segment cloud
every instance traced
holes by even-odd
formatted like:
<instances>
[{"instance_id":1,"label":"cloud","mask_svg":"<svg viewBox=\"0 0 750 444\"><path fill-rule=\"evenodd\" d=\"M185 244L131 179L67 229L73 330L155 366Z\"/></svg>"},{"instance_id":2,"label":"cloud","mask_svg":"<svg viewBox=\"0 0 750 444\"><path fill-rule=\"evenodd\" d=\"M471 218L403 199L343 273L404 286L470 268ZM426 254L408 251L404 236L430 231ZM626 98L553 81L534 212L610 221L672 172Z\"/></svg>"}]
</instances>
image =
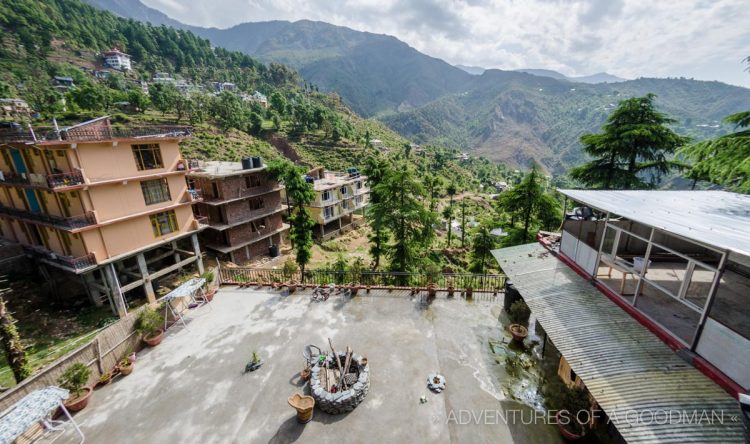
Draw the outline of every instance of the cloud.
<instances>
[{"instance_id":1,"label":"cloud","mask_svg":"<svg viewBox=\"0 0 750 444\"><path fill-rule=\"evenodd\" d=\"M444 59L450 63L503 69L536 68L554 69L569 75L582 75L605 71L624 77L654 76L659 77L694 77L750 86L750 77L741 61L750 54L750 11L745 0L658 0L342 0L338 1L316 0L297 1L287 0L142 0L147 4L185 23L225 28L248 21L285 20L319 20L360 30L393 35L426 54Z\"/></svg>"}]
</instances>

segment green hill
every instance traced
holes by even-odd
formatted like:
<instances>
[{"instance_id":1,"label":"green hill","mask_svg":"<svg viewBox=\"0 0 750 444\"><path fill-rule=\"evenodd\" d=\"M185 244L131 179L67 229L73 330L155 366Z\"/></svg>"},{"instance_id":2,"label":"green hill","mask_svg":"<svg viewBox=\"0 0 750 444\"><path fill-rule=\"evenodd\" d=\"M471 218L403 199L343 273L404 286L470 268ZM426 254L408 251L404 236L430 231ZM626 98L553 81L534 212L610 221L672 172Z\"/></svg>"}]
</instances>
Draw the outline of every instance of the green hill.
<instances>
[{"instance_id":1,"label":"green hill","mask_svg":"<svg viewBox=\"0 0 750 444\"><path fill-rule=\"evenodd\" d=\"M551 171L562 173L569 166L579 163L582 159L578 138L584 133L598 131L609 112L622 99L633 96L641 96L651 92L657 94L657 107L679 120L676 128L679 132L701 140L731 131L731 127L720 121L727 115L750 107L750 90L717 82L707 82L684 79L641 79L609 84L585 84L515 72L490 70L479 76L461 93L449 95L415 110L385 116L381 120L396 131L421 143L437 143L482 155L519 167L527 166L529 160L534 159Z\"/></svg>"}]
</instances>

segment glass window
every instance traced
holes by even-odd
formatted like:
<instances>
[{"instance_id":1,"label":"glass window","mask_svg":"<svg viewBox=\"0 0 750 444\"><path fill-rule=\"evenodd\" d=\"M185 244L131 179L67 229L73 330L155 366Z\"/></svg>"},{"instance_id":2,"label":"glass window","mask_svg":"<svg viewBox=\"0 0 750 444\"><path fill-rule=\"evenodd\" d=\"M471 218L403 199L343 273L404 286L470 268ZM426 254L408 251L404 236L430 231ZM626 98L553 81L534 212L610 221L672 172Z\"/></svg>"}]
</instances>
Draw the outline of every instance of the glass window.
<instances>
[{"instance_id":1,"label":"glass window","mask_svg":"<svg viewBox=\"0 0 750 444\"><path fill-rule=\"evenodd\" d=\"M331 198L331 194L329 190L325 190L322 194L322 200L324 200L325 201L330 199Z\"/></svg>"},{"instance_id":2,"label":"glass window","mask_svg":"<svg viewBox=\"0 0 750 444\"><path fill-rule=\"evenodd\" d=\"M141 181L141 187L146 205L150 205L167 201L171 201L171 198L169 190L168 182L166 178L146 181Z\"/></svg>"},{"instance_id":3,"label":"glass window","mask_svg":"<svg viewBox=\"0 0 750 444\"><path fill-rule=\"evenodd\" d=\"M159 144L143 144L139 145L132 145L132 149L138 170L145 170L163 168L163 163Z\"/></svg>"},{"instance_id":4,"label":"glass window","mask_svg":"<svg viewBox=\"0 0 750 444\"><path fill-rule=\"evenodd\" d=\"M341 187L341 191L342 195L346 195L348 190L346 186L342 186L344 187Z\"/></svg>"},{"instance_id":5,"label":"glass window","mask_svg":"<svg viewBox=\"0 0 750 444\"><path fill-rule=\"evenodd\" d=\"M168 211L157 213L150 216L150 220L152 225L154 236L158 237L177 231L178 227L174 210Z\"/></svg>"}]
</instances>

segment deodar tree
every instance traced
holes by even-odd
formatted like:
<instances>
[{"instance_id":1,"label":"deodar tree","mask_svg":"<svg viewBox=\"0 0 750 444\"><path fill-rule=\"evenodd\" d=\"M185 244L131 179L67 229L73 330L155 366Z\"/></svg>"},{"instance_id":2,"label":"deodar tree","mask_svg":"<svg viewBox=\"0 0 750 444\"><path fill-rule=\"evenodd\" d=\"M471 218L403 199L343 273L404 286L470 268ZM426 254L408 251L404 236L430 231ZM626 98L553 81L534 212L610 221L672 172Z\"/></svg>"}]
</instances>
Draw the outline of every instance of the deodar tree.
<instances>
[{"instance_id":1,"label":"deodar tree","mask_svg":"<svg viewBox=\"0 0 750 444\"><path fill-rule=\"evenodd\" d=\"M296 166L287 161L269 164L269 174L284 184L286 193L293 208L289 219L290 225L289 237L292 242L295 254L295 260L300 269L303 282L305 277L305 267L311 261L313 240L312 230L315 224L313 218L305 207L313 200L315 196L312 184L305 181L304 176L304 169Z\"/></svg>"},{"instance_id":2,"label":"deodar tree","mask_svg":"<svg viewBox=\"0 0 750 444\"><path fill-rule=\"evenodd\" d=\"M587 134L581 137L584 152L593 158L590 161L573 169L569 176L591 188L608 189L637 189L652 188L660 181L662 176L680 165L671 159L671 155L681 146L687 143L689 139L677 134L669 127L675 120L660 112L654 106L655 95L649 94L643 97L636 97L621 101L618 106L610 115L600 134Z\"/></svg>"},{"instance_id":3,"label":"deodar tree","mask_svg":"<svg viewBox=\"0 0 750 444\"><path fill-rule=\"evenodd\" d=\"M28 364L24 347L22 343L15 324L16 322L7 308L5 300L5 296L11 291L7 288L0 288L0 338L7 361L17 383L28 377L31 373L31 369ZM5 279L0 279L0 285L3 285L8 281Z\"/></svg>"},{"instance_id":4,"label":"deodar tree","mask_svg":"<svg viewBox=\"0 0 750 444\"><path fill-rule=\"evenodd\" d=\"M735 132L710 140L687 146L680 151L692 164L688 176L694 179L701 179L725 186L735 191L746 193L750 193L750 110L733 114L727 117L725 121L735 125ZM750 66L750 56L745 60Z\"/></svg>"},{"instance_id":5,"label":"deodar tree","mask_svg":"<svg viewBox=\"0 0 750 444\"><path fill-rule=\"evenodd\" d=\"M497 204L500 212L509 215L511 219L511 225L515 225L515 221L520 221L522 225L520 239L517 239L522 243L532 240L529 235L532 227L537 227L541 229L551 229L559 221L560 211L560 204L554 197L546 192L544 183L537 166L533 165L532 169L523 179L520 184L501 194ZM509 241L513 240L512 236Z\"/></svg>"}]
</instances>

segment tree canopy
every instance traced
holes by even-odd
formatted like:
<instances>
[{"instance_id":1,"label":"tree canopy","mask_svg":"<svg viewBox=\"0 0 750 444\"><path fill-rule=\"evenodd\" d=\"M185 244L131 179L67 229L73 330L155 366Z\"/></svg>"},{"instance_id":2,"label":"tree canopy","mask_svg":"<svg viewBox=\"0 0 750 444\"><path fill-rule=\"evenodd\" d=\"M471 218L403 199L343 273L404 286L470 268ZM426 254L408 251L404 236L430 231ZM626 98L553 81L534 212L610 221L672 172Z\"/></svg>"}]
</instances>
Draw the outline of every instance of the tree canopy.
<instances>
[{"instance_id":1,"label":"tree canopy","mask_svg":"<svg viewBox=\"0 0 750 444\"><path fill-rule=\"evenodd\" d=\"M614 189L636 189L651 188L659 182L662 176L679 165L670 158L676 149L688 142L687 138L677 134L668 126L676 121L657 110L654 104L655 95L649 94L643 97L635 97L621 101L618 106L609 116L602 132L597 134L587 134L581 137L584 152L594 159L571 170L570 176L591 188Z\"/></svg>"}]
</instances>

